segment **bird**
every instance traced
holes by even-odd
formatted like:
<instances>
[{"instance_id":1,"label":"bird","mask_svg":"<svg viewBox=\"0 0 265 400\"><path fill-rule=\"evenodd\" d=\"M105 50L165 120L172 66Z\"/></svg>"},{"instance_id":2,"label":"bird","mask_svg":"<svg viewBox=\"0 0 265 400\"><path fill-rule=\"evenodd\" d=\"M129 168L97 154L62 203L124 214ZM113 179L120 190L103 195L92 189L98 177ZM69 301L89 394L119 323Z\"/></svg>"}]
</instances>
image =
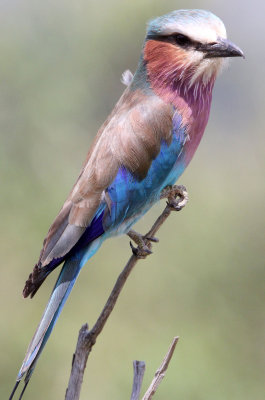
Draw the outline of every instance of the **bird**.
<instances>
[{"instance_id":1,"label":"bird","mask_svg":"<svg viewBox=\"0 0 265 400\"><path fill-rule=\"evenodd\" d=\"M208 121L214 84L217 77L230 57L244 57L243 51L227 39L226 28L221 19L209 11L196 9L174 11L149 21L138 65L134 75L127 71L123 78L126 87L113 110L97 133L76 182L49 230L43 244L39 259L25 284L23 292L24 297L33 297L47 276L59 265L63 265L43 315L27 351L9 400L13 397L20 382L24 377L24 386L20 395L21 399L29 382L38 359L48 339L77 278L83 266L96 252L104 241L110 237L132 232L131 227L158 201L164 188L175 183L190 162L200 142ZM134 237L137 243L137 235L134 231ZM142 236L138 234L139 244Z\"/></svg>"}]
</instances>

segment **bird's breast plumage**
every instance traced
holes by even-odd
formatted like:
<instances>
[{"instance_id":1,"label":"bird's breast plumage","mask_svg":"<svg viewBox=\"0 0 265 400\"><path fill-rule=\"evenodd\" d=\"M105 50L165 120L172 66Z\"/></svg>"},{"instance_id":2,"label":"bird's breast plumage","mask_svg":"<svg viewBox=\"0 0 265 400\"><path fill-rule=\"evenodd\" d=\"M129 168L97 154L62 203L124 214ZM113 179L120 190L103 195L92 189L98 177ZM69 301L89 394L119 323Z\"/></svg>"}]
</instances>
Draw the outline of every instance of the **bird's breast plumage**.
<instances>
[{"instance_id":1,"label":"bird's breast plumage","mask_svg":"<svg viewBox=\"0 0 265 400\"><path fill-rule=\"evenodd\" d=\"M171 104L182 119L182 123L189 139L186 143L183 152L183 160L186 167L192 158L198 146L203 134L208 121L212 97L212 91L216 76L214 75L206 82L199 78L195 81L193 80L195 72L194 66L188 58L184 49L178 48L171 43L163 42L155 40L148 40L144 46L143 57L145 63L146 77L153 92L167 104Z\"/></svg>"}]
</instances>

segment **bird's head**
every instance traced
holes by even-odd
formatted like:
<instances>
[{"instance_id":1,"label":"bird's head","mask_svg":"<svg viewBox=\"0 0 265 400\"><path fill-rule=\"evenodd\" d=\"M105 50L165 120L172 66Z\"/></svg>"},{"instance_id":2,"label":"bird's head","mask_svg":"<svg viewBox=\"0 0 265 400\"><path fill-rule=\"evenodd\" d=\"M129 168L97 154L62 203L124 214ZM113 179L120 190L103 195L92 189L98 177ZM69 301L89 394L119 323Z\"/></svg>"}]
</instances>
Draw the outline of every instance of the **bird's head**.
<instances>
[{"instance_id":1,"label":"bird's head","mask_svg":"<svg viewBox=\"0 0 265 400\"><path fill-rule=\"evenodd\" d=\"M228 57L232 57L243 56L243 52L234 44L227 39L226 30L222 21L216 16L209 11L199 10L178 10L157 18L149 22L147 30L147 34L143 52L143 56L147 72L151 85L161 89L179 85L184 85L186 89L191 88L198 89L198 85L203 86L212 86L215 79Z\"/></svg>"}]
</instances>

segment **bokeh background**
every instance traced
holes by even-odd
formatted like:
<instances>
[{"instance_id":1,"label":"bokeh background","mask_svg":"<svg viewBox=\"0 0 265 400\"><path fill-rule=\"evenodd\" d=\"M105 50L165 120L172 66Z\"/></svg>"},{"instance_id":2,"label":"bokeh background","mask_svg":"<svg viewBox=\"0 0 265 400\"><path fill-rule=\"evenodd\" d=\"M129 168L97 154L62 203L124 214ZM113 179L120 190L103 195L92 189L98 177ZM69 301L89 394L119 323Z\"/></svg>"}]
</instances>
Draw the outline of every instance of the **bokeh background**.
<instances>
[{"instance_id":1,"label":"bokeh background","mask_svg":"<svg viewBox=\"0 0 265 400\"><path fill-rule=\"evenodd\" d=\"M230 38L245 51L246 60L234 59L216 84L210 121L196 157L179 181L189 189L190 202L182 212L172 216L159 233L160 243L154 249L154 255L139 264L131 276L111 317L89 359L82 391L81 399L129 399L132 381L132 360L146 360L147 368L143 387L147 388L174 335L180 335L180 340L166 377L156 395L156 399L215 400L262 400L264 395L264 139L264 68L265 4L263 0L198 1L86 0L28 1L0 0L0 116L1 232L0 303L0 399L7 399L29 342L42 313L57 275L57 271L49 277L33 301L23 300L21 293L24 282L38 258L44 236L74 182L93 137L124 89L120 81L121 73L128 68L135 70L144 36L146 20L178 8L203 8L211 10L224 20ZM78 330L84 322L94 323L118 274L130 255L128 239L123 237L108 241L83 270L35 371L25 396L29 400L63 399L67 383ZM138 230L145 233L165 204L155 207L138 225Z\"/></svg>"}]
</instances>

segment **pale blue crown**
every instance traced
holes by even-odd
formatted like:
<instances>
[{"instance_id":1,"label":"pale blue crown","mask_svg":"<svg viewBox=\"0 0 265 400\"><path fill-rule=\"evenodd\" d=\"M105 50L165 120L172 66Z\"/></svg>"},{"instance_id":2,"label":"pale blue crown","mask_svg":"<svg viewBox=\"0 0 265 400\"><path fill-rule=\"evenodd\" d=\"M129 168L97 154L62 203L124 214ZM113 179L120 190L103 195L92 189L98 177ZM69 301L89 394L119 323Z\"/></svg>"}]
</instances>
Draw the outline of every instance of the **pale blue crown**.
<instances>
[{"instance_id":1,"label":"pale blue crown","mask_svg":"<svg viewBox=\"0 0 265 400\"><path fill-rule=\"evenodd\" d=\"M150 21L147 27L147 35L169 35L175 33L181 33L187 35L193 39L205 42L215 41L217 37L226 38L226 32L225 27L221 19L209 11L197 9L190 10L186 9L187 10L177 10L170 13L154 19Z\"/></svg>"}]
</instances>

